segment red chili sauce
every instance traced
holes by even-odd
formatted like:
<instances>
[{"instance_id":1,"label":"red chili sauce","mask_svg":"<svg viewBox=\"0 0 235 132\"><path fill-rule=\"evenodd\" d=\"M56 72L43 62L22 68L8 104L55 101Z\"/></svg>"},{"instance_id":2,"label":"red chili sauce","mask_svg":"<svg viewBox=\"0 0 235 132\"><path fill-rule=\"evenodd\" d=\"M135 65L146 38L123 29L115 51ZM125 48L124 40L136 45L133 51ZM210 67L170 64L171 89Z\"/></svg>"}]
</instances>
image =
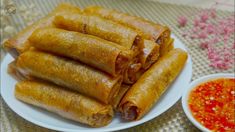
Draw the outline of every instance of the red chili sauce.
<instances>
[{"instance_id":1,"label":"red chili sauce","mask_svg":"<svg viewBox=\"0 0 235 132\"><path fill-rule=\"evenodd\" d=\"M223 78L220 79L212 80L201 84L195 87L190 94L188 104L194 118L204 126L209 129L213 131L226 132L235 132L235 79Z\"/></svg>"}]
</instances>

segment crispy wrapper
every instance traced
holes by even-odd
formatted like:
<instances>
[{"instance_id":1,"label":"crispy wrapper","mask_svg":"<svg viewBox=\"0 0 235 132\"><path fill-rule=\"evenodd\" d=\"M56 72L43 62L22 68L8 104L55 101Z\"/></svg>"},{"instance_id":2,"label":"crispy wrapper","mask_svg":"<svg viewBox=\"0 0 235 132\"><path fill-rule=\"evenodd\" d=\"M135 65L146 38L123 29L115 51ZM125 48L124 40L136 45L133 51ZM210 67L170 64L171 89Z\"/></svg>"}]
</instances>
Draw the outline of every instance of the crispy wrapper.
<instances>
[{"instance_id":1,"label":"crispy wrapper","mask_svg":"<svg viewBox=\"0 0 235 132\"><path fill-rule=\"evenodd\" d=\"M118 93L122 80L122 76L113 77L100 71L81 63L56 56L38 51L32 50L23 53L18 57L17 62L17 67L22 74L28 74L35 77L50 81L61 86L66 87L79 92L83 94L94 98L106 104L108 104L112 98Z\"/></svg>"},{"instance_id":2,"label":"crispy wrapper","mask_svg":"<svg viewBox=\"0 0 235 132\"><path fill-rule=\"evenodd\" d=\"M90 6L86 8L85 7L84 12L91 14L94 14L110 20L112 20L124 25L128 26L134 29L145 39L152 40L161 45L161 46L165 44L170 38L170 33L171 33L170 29L166 26L161 25L144 19L140 17L134 16L117 11L116 10L108 9L98 6Z\"/></svg>"},{"instance_id":3,"label":"crispy wrapper","mask_svg":"<svg viewBox=\"0 0 235 132\"><path fill-rule=\"evenodd\" d=\"M139 58L137 57L135 57L129 64L127 69L124 70L123 77L123 82L126 84L132 84L136 82L137 80L137 74L141 69L142 65L139 61Z\"/></svg>"},{"instance_id":4,"label":"crispy wrapper","mask_svg":"<svg viewBox=\"0 0 235 132\"><path fill-rule=\"evenodd\" d=\"M144 116L153 106L161 96L170 84L172 83L183 68L186 62L187 58L187 53L184 51L180 49L173 49L165 55L158 60L151 68L144 73L134 85L130 88L121 101L119 109L122 113L122 117L127 120L138 120Z\"/></svg>"},{"instance_id":5,"label":"crispy wrapper","mask_svg":"<svg viewBox=\"0 0 235 132\"><path fill-rule=\"evenodd\" d=\"M59 15L55 17L54 23L57 27L62 28L67 30L76 31L83 33L92 35L114 42L127 48L128 49L132 49L137 53L141 50L142 44L143 44L140 37L136 31L128 27L109 20L104 19L100 17L95 16L88 14L80 13L68 13L65 15Z\"/></svg>"},{"instance_id":6,"label":"crispy wrapper","mask_svg":"<svg viewBox=\"0 0 235 132\"><path fill-rule=\"evenodd\" d=\"M146 71L145 69L141 68L136 74L137 81Z\"/></svg>"},{"instance_id":7,"label":"crispy wrapper","mask_svg":"<svg viewBox=\"0 0 235 132\"><path fill-rule=\"evenodd\" d=\"M119 75L123 69L126 69L133 56L133 51L106 40L90 35L83 34L78 32L68 31L62 29L54 28L43 28L37 30L33 32L29 39L32 45L38 49L48 52L54 53L59 55L69 57L75 59L106 72L114 76Z\"/></svg>"},{"instance_id":8,"label":"crispy wrapper","mask_svg":"<svg viewBox=\"0 0 235 132\"><path fill-rule=\"evenodd\" d=\"M10 75L15 79L19 81L22 81L27 79L31 79L31 77L30 77L19 72L19 71L16 65L16 60L15 60L10 63L8 65L7 71L9 75Z\"/></svg>"},{"instance_id":9,"label":"crispy wrapper","mask_svg":"<svg viewBox=\"0 0 235 132\"><path fill-rule=\"evenodd\" d=\"M120 89L116 97L114 97L114 98L111 103L111 104L113 108L113 109L117 111L118 110L118 106L121 100L124 96L125 94L131 86L131 85L122 84Z\"/></svg>"},{"instance_id":10,"label":"crispy wrapper","mask_svg":"<svg viewBox=\"0 0 235 132\"><path fill-rule=\"evenodd\" d=\"M173 40L172 38L173 42L172 40L170 44L169 43L167 50L168 48L168 52L174 49L174 38Z\"/></svg>"},{"instance_id":11,"label":"crispy wrapper","mask_svg":"<svg viewBox=\"0 0 235 132\"><path fill-rule=\"evenodd\" d=\"M54 26L53 21L55 15L62 15L66 12L70 12L79 13L80 11L80 9L79 8L69 4L65 3L61 3L50 13L48 15L32 24L33 25L28 26L17 34L17 35L5 41L3 47L15 58L16 58L22 53L30 48L30 45L28 41L29 36L31 35L33 31L34 31L38 28L47 27L52 27Z\"/></svg>"},{"instance_id":12,"label":"crispy wrapper","mask_svg":"<svg viewBox=\"0 0 235 132\"><path fill-rule=\"evenodd\" d=\"M144 47L141 54L140 55L140 61L142 65L142 68L146 70L147 69L154 63L157 61L160 54L160 50L159 52L160 46L158 45L153 41L148 40L144 40Z\"/></svg>"},{"instance_id":13,"label":"crispy wrapper","mask_svg":"<svg viewBox=\"0 0 235 132\"><path fill-rule=\"evenodd\" d=\"M81 94L65 90L60 87L53 84L48 83L39 81L29 81L28 80L17 83L15 89L15 97L20 100L27 103L31 104L35 106L43 108L47 110L55 113L63 117L94 127L100 127L104 126L108 124L112 121L113 115L113 111L111 106L103 104Z\"/></svg>"},{"instance_id":14,"label":"crispy wrapper","mask_svg":"<svg viewBox=\"0 0 235 132\"><path fill-rule=\"evenodd\" d=\"M174 40L175 39L171 38L169 40L165 45L160 52L160 56L163 56L171 50L174 49Z\"/></svg>"}]
</instances>

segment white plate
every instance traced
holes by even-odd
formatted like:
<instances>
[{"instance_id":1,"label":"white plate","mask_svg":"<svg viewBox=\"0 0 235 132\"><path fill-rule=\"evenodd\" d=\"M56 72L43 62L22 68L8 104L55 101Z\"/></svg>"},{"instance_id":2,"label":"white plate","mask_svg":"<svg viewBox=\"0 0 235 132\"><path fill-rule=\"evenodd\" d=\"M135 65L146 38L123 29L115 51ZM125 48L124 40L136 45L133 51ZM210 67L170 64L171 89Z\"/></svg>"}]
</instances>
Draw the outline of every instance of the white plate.
<instances>
[{"instance_id":1,"label":"white plate","mask_svg":"<svg viewBox=\"0 0 235 132\"><path fill-rule=\"evenodd\" d=\"M14 59L8 54L4 59L2 63L1 72L1 94L3 98L10 108L23 118L33 123L43 127L55 130L62 131L68 131L72 132L77 131L87 131L91 132L104 131L112 131L119 130L132 127L141 124L154 118L158 116L164 112L177 102L180 98L183 92L187 87L191 79L192 73L192 63L190 55L184 68L178 77L161 98L156 104L151 111L140 120L138 121L128 122L122 121L117 115L109 125L101 128L91 128L76 122L71 121L63 118L55 114L51 113L47 111L21 102L17 100L14 96L14 88L17 81L13 79L10 75L7 74L7 65ZM175 39L175 47L180 48L186 50L185 46L175 36L171 36Z\"/></svg>"}]
</instances>

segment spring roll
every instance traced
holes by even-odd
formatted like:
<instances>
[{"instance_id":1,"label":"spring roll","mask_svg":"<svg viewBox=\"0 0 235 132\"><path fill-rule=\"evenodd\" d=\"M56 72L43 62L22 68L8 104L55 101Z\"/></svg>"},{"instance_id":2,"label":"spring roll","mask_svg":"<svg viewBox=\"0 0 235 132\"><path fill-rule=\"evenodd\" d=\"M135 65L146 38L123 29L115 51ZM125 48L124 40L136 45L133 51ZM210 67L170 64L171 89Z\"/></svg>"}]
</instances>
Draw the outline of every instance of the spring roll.
<instances>
[{"instance_id":1,"label":"spring roll","mask_svg":"<svg viewBox=\"0 0 235 132\"><path fill-rule=\"evenodd\" d=\"M96 36L116 43L127 48L127 49L131 49L135 51L135 53L137 53L141 50L142 46L142 42L140 37L136 31L126 26L124 26L112 21L104 19L100 17L82 13L69 13L65 15L59 15L55 17L54 23L57 27L62 28L68 30L75 31L79 32Z\"/></svg>"},{"instance_id":2,"label":"spring roll","mask_svg":"<svg viewBox=\"0 0 235 132\"><path fill-rule=\"evenodd\" d=\"M17 66L16 65L16 60L12 61L12 62L8 64L7 71L9 75L10 75L15 79L19 81L22 81L26 79L26 78L31 79L31 77L25 75L20 73L18 70Z\"/></svg>"},{"instance_id":3,"label":"spring roll","mask_svg":"<svg viewBox=\"0 0 235 132\"><path fill-rule=\"evenodd\" d=\"M184 51L180 49L173 49L165 55L159 59L156 63L151 66L150 69L145 72L135 84L131 87L123 98L120 103L119 108L122 114L122 117L127 120L138 120L144 116L153 106L161 96L170 84L172 83L183 68L185 63L187 59L187 53Z\"/></svg>"},{"instance_id":4,"label":"spring roll","mask_svg":"<svg viewBox=\"0 0 235 132\"><path fill-rule=\"evenodd\" d=\"M121 71L127 67L129 62L132 58L133 54L133 50L128 50L123 47L111 42L97 37L76 32L55 28L43 28L37 30L33 32L29 39L31 43L31 45L41 50L57 54L75 59L99 69L112 75L116 76L121 73Z\"/></svg>"},{"instance_id":5,"label":"spring roll","mask_svg":"<svg viewBox=\"0 0 235 132\"><path fill-rule=\"evenodd\" d=\"M131 85L122 84L120 89L117 95L112 101L111 106L112 104L113 109L117 111L118 110L118 106L121 100L124 96L125 94L131 86Z\"/></svg>"},{"instance_id":6,"label":"spring roll","mask_svg":"<svg viewBox=\"0 0 235 132\"><path fill-rule=\"evenodd\" d=\"M154 42L149 40L144 40L144 47L141 54L140 55L140 61L142 65L142 68L146 70L147 69L154 63L156 62L160 54L159 51L160 53L159 48L161 47Z\"/></svg>"},{"instance_id":7,"label":"spring roll","mask_svg":"<svg viewBox=\"0 0 235 132\"><path fill-rule=\"evenodd\" d=\"M23 74L28 74L35 77L46 80L50 81L58 85L72 89L86 95L94 98L106 104L108 104L112 98L118 93L122 80L122 76L112 77L102 72L86 65L75 61L70 60L50 54L39 51L34 50L30 50L23 53L18 57L16 65L19 70Z\"/></svg>"},{"instance_id":8,"label":"spring roll","mask_svg":"<svg viewBox=\"0 0 235 132\"><path fill-rule=\"evenodd\" d=\"M175 39L171 38L169 40L162 49L160 53L160 56L163 56L168 52L174 48L174 40Z\"/></svg>"},{"instance_id":9,"label":"spring roll","mask_svg":"<svg viewBox=\"0 0 235 132\"><path fill-rule=\"evenodd\" d=\"M79 8L69 4L65 3L61 3L50 13L45 17L37 21L31 25L26 27L26 28L21 31L15 36L5 41L3 47L15 58L17 58L19 54L23 53L23 52L28 50L30 47L28 40L29 37L35 29L45 27L52 27L54 26L53 21L55 15L62 15L66 12L77 13L81 12Z\"/></svg>"},{"instance_id":10,"label":"spring roll","mask_svg":"<svg viewBox=\"0 0 235 132\"><path fill-rule=\"evenodd\" d=\"M137 74L139 71L140 70L141 70L142 65L139 61L139 57L138 59L137 57L133 59L129 64L128 68L124 70L123 77L123 82L126 84L132 84L136 82L137 80Z\"/></svg>"},{"instance_id":11,"label":"spring roll","mask_svg":"<svg viewBox=\"0 0 235 132\"><path fill-rule=\"evenodd\" d=\"M170 38L170 29L166 26L165 26L155 23L152 22L139 17L129 15L115 10L109 9L104 8L99 6L91 6L84 9L84 12L97 15L107 19L115 21L121 24L125 25L134 29L139 32L143 38L148 40L152 40L161 45L162 47Z\"/></svg>"},{"instance_id":12,"label":"spring roll","mask_svg":"<svg viewBox=\"0 0 235 132\"><path fill-rule=\"evenodd\" d=\"M174 50L174 40L173 38L170 44L169 43L167 50L168 48L168 52L172 50L173 48Z\"/></svg>"},{"instance_id":13,"label":"spring roll","mask_svg":"<svg viewBox=\"0 0 235 132\"><path fill-rule=\"evenodd\" d=\"M103 104L81 94L65 90L58 86L44 82L38 81L29 81L28 80L17 83L15 89L15 97L20 100L22 101L30 104L47 110L55 113L65 118L80 122L81 123L86 124L93 127L101 127L106 125L110 123L113 117L113 111L111 106Z\"/></svg>"}]
</instances>

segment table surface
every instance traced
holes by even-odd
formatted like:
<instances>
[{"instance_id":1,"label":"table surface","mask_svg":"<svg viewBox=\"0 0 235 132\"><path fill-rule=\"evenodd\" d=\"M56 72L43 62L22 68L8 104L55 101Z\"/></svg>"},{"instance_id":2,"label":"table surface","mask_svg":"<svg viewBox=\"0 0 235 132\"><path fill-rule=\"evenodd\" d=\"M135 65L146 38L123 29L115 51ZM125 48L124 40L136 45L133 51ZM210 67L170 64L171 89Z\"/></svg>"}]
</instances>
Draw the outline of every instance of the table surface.
<instances>
[{"instance_id":1,"label":"table surface","mask_svg":"<svg viewBox=\"0 0 235 132\"><path fill-rule=\"evenodd\" d=\"M217 9L227 11L234 11L235 7L234 9L234 3L235 1L233 0L149 0L152 1L156 1L166 3L168 3L180 5L185 5L194 7L205 8L209 8L216 2L221 3L215 8Z\"/></svg>"},{"instance_id":2,"label":"table surface","mask_svg":"<svg viewBox=\"0 0 235 132\"><path fill-rule=\"evenodd\" d=\"M114 8L135 15L140 16L155 22L163 24L169 26L173 33L187 46L189 54L191 55L193 62L193 80L205 75L222 72L226 73L230 73L235 72L233 68L226 70L216 70L210 67L209 68L209 63L205 56L206 56L205 51L201 50L193 44L200 43L200 40L192 40L188 38L183 37L177 23L177 17L183 15L189 15L202 10L199 8L195 8L191 6L181 6L173 4L165 4L154 1L134 0L70 0L69 2L79 5L80 7L84 7L88 5L92 5L96 4L111 8ZM124 130L122 131L134 131L132 132L141 131L199 131L190 122L185 115L182 109L180 100L166 112L150 121L138 126ZM0 131L4 132L21 131L37 131L41 132L48 131L52 131L45 128L40 127L29 122L20 117L13 112L5 103L1 97L0 99L0 108L1 112L0 127ZM17 7L24 5L28 7L33 3L36 7L36 11L41 12L43 16L56 6L60 2L65 0L24 0L15 0ZM12 16L10 23L19 31L27 25L19 14L16 14ZM182 3L189 5L191 5L186 3L194 3L198 1L197 5L202 2L207 0L189 0L188 2L184 2L187 0L174 0L178 4ZM222 17L227 16L233 14L230 12L218 11L218 15ZM187 18L192 22L192 17ZM169 2L171 0L164 0ZM232 37L231 41L235 39Z\"/></svg>"}]
</instances>

